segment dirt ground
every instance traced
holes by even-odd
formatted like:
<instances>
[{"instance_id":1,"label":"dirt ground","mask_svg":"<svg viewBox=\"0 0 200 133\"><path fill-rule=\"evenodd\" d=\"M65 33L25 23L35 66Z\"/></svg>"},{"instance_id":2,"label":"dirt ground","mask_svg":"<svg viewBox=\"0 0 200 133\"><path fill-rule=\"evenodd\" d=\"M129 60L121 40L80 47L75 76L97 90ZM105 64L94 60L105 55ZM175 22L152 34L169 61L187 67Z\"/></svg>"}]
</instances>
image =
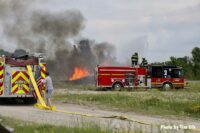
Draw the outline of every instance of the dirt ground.
<instances>
[{"instance_id":1,"label":"dirt ground","mask_svg":"<svg viewBox=\"0 0 200 133\"><path fill-rule=\"evenodd\" d=\"M133 122L110 118L87 117L85 117L78 115L74 115L57 112L53 112L48 110L41 110L33 107L33 105L0 105L0 115L3 116L9 117L21 120L26 121L34 122L42 124L48 124L68 126L83 126L88 124L92 122L97 124L104 128L110 128L117 131L122 132L133 131L137 129L141 130L144 132L184 132L183 130L179 130L163 129L164 128L170 128L170 126L177 126L181 128L183 127L181 126L187 126L187 129L191 124L191 128L195 129L200 129L200 121L198 120L194 120L190 118L165 118L158 116L147 116L139 114L136 114L132 112L126 112L126 113L101 110L95 107L90 107L78 105L71 104L67 104L56 102L57 103L53 103L57 108L58 109L67 111L71 112L75 112L85 114L91 114L99 116L110 116L114 115L121 116L121 115L126 116L131 119L138 122ZM147 125L143 124L144 123L149 124L151 125ZM144 122L142 123L138 123L140 122Z\"/></svg>"}]
</instances>

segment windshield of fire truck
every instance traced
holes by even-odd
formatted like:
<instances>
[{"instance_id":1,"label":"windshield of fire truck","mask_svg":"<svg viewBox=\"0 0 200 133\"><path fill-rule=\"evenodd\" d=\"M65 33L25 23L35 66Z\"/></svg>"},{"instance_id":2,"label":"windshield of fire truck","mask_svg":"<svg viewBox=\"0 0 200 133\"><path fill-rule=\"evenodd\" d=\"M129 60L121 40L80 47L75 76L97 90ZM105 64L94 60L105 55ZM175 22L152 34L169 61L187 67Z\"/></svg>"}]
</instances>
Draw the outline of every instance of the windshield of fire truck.
<instances>
[{"instance_id":1,"label":"windshield of fire truck","mask_svg":"<svg viewBox=\"0 0 200 133\"><path fill-rule=\"evenodd\" d=\"M173 78L182 78L183 76L183 70L179 68L180 69L172 69L171 76Z\"/></svg>"}]
</instances>

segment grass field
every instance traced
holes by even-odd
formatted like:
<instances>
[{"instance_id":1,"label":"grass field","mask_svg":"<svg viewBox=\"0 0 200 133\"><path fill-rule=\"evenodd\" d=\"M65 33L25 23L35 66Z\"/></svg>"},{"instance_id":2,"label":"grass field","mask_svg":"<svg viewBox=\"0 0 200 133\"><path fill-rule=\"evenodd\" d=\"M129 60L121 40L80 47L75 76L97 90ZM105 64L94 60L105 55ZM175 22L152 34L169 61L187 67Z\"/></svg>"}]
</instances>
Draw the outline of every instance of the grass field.
<instances>
[{"instance_id":1,"label":"grass field","mask_svg":"<svg viewBox=\"0 0 200 133\"><path fill-rule=\"evenodd\" d=\"M53 96L53 100L60 101L67 103L73 103L83 105L93 106L97 106L101 108L105 108L113 110L127 111L131 111L135 112L148 114L165 115L173 115L184 116L195 117L200 118L200 82L193 82L189 84L191 84L191 88L189 89L176 90L168 91L161 91L157 89L153 89L145 91L132 91L110 92L112 91L104 92L100 92L92 94L88 94L82 93L78 94L64 93L57 93ZM86 89L85 87L84 90Z\"/></svg>"},{"instance_id":2,"label":"grass field","mask_svg":"<svg viewBox=\"0 0 200 133\"><path fill-rule=\"evenodd\" d=\"M26 122L9 118L7 117L0 117L0 118L4 120L0 123L7 126L14 128L14 133L112 133L112 130L108 129L102 129L98 126L94 124L90 123L84 123L83 126L68 127L64 126L57 126L45 124L38 124L30 122Z\"/></svg>"},{"instance_id":3,"label":"grass field","mask_svg":"<svg viewBox=\"0 0 200 133\"><path fill-rule=\"evenodd\" d=\"M94 85L79 85L70 83L62 82L55 82L53 83L55 88L66 89L66 88L70 90L95 90L96 89Z\"/></svg>"},{"instance_id":4,"label":"grass field","mask_svg":"<svg viewBox=\"0 0 200 133\"><path fill-rule=\"evenodd\" d=\"M200 82L192 82L190 89L175 90L169 91L161 91L157 89L153 89L145 91L143 90L114 92L116 91L97 91L94 93L69 93L68 91L64 91L64 93L54 93L53 100L57 101L61 101L67 103L73 103L83 105L92 106L96 106L100 108L111 110L124 111L130 111L143 114L156 115L163 115L170 116L168 115L183 116L187 116L195 118L200 118ZM113 131L110 129L101 129L98 125L87 123L82 126L69 127L65 126L59 126L44 124L39 124L30 122L26 122L4 117L2 118L0 115L0 119L4 119L3 120L2 124L11 127L15 129L15 133L61 133L65 132L74 133L110 133ZM69 85L65 85L62 87L67 87L70 91L75 87L76 91L83 90L83 91L94 90L94 86L85 86L77 85L79 86ZM139 133L142 131L135 131L135 133Z\"/></svg>"}]
</instances>

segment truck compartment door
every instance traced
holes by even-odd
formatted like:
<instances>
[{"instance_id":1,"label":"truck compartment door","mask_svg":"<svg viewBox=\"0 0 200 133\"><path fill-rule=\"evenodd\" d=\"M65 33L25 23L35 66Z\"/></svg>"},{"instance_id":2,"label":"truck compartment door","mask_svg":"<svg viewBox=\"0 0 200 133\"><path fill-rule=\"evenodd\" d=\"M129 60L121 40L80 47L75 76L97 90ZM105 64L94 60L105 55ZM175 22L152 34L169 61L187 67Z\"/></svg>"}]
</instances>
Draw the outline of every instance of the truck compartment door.
<instances>
[{"instance_id":1,"label":"truck compartment door","mask_svg":"<svg viewBox=\"0 0 200 133\"><path fill-rule=\"evenodd\" d=\"M125 76L125 81L126 85L131 87L135 86L135 74L132 72L127 73L125 74L126 78Z\"/></svg>"},{"instance_id":2,"label":"truck compartment door","mask_svg":"<svg viewBox=\"0 0 200 133\"><path fill-rule=\"evenodd\" d=\"M19 95L24 94L29 94L30 90L29 88L30 82L29 76L27 72L28 71L18 71L12 70L11 85L12 86L11 89L11 94L21 94Z\"/></svg>"}]
</instances>

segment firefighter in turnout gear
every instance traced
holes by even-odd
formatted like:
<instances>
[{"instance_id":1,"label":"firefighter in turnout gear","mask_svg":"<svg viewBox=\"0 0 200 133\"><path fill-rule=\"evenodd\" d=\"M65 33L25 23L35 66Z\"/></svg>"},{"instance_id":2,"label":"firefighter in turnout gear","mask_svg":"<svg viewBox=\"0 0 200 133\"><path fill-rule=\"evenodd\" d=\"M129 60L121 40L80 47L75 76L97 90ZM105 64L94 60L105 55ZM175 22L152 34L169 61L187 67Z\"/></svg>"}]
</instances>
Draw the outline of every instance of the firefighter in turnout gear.
<instances>
[{"instance_id":1,"label":"firefighter in turnout gear","mask_svg":"<svg viewBox=\"0 0 200 133\"><path fill-rule=\"evenodd\" d=\"M133 54L131 58L132 64L132 66L137 66L138 64L138 53L137 52Z\"/></svg>"},{"instance_id":2,"label":"firefighter in turnout gear","mask_svg":"<svg viewBox=\"0 0 200 133\"><path fill-rule=\"evenodd\" d=\"M148 65L148 63L146 59L144 58L142 58L141 66L143 67L147 67Z\"/></svg>"}]
</instances>

